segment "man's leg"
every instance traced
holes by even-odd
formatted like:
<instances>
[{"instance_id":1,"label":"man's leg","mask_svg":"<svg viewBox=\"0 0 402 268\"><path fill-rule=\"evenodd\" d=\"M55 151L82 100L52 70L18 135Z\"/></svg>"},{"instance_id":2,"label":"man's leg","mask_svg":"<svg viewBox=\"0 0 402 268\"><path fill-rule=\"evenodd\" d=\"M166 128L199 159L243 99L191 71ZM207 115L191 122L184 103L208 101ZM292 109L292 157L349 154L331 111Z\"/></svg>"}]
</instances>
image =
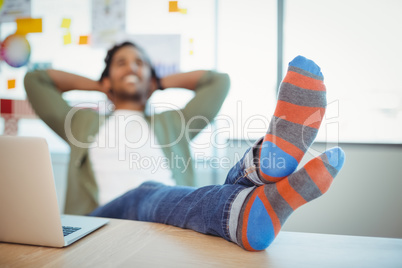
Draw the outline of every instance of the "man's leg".
<instances>
[{"instance_id":1,"label":"man's leg","mask_svg":"<svg viewBox=\"0 0 402 268\"><path fill-rule=\"evenodd\" d=\"M326 100L326 90L323 81L323 76L319 67L312 61L300 56L298 56L289 63L289 69L280 87L278 97L278 102L276 108L266 135L247 150L243 157L229 172L225 184L239 184L248 186L261 185L267 183L274 183L293 173L303 156L314 140L316 136L323 117L325 112Z\"/></svg>"},{"instance_id":2,"label":"man's leg","mask_svg":"<svg viewBox=\"0 0 402 268\"><path fill-rule=\"evenodd\" d=\"M253 149L249 149L241 161L229 172L225 185L208 186L197 189L189 187L173 187L151 182L144 184L112 202L94 211L91 215L96 216L114 217L146 221L158 222L195 230L202 233L218 235L250 251L263 250L271 244L286 220L295 209L308 202L318 197L327 191L333 180L342 167L344 159L344 152L339 148L331 149L309 162L301 169L295 173L276 182L263 184L260 176L256 176L261 180L250 179L250 174L258 175L261 170L259 164L255 165L255 145ZM297 133L293 135L303 135ZM254 169L254 173L250 171Z\"/></svg>"},{"instance_id":3,"label":"man's leg","mask_svg":"<svg viewBox=\"0 0 402 268\"><path fill-rule=\"evenodd\" d=\"M333 148L307 163L304 167L281 181L260 186L247 187L239 184L230 184L206 186L198 189L191 187L169 186L154 182L148 182L94 211L89 215L94 216L136 220L162 223L184 228L192 229L201 233L220 236L227 240L235 243L247 250L252 251L262 250L270 245L291 213L300 206L320 196L326 192L337 174L342 167L344 159L344 152L339 148Z\"/></svg>"},{"instance_id":4,"label":"man's leg","mask_svg":"<svg viewBox=\"0 0 402 268\"><path fill-rule=\"evenodd\" d=\"M260 172L263 179L266 183L278 181L294 172L305 153L315 139L323 117L325 112L326 102L326 89L323 82L323 76L319 67L312 61L300 56L298 56L289 63L288 71L280 87L278 97L278 102L267 133L264 138L260 152Z\"/></svg>"},{"instance_id":5,"label":"man's leg","mask_svg":"<svg viewBox=\"0 0 402 268\"><path fill-rule=\"evenodd\" d=\"M256 156L259 155L259 149L261 145L263 138L261 138L255 142L254 145L247 149L242 158L230 169L228 173L224 184L236 184L243 185L247 187L264 185L263 180L259 174L257 167L258 167L259 157Z\"/></svg>"},{"instance_id":6,"label":"man's leg","mask_svg":"<svg viewBox=\"0 0 402 268\"><path fill-rule=\"evenodd\" d=\"M344 152L338 147L329 150L309 162L302 168L296 172L276 183L271 183L256 187L247 188L241 191L233 202L234 204L241 203L241 211L231 210L229 216L234 219L229 221L230 239L247 250L254 251L262 250L266 248L271 244L285 222L292 212L302 205L320 196L326 192L343 165L344 159ZM243 192L248 193L245 199Z\"/></svg>"},{"instance_id":7,"label":"man's leg","mask_svg":"<svg viewBox=\"0 0 402 268\"><path fill-rule=\"evenodd\" d=\"M337 174L342 167L344 159L344 152L339 148L334 148L312 160L297 172L293 173L304 154L315 138L325 111L326 95L323 77L318 66L312 61L298 55L289 65L289 70L280 88L277 107L266 136L259 140L230 171L226 183L236 183L251 186L239 192L234 201L230 212L229 227L231 240L247 250L262 250L270 245L287 219L293 211L302 205L318 197L326 192ZM242 210L237 210L240 204Z\"/></svg>"},{"instance_id":8,"label":"man's leg","mask_svg":"<svg viewBox=\"0 0 402 268\"><path fill-rule=\"evenodd\" d=\"M94 210L89 216L93 216L114 218L136 220L161 223L194 230L201 233L220 236L227 240L231 241L229 233L229 213L233 207L233 201L237 196L239 192L247 187L240 185L213 185L200 188L181 186L168 186L155 182L146 182L107 204ZM242 204L238 204L235 210L240 211Z\"/></svg>"}]
</instances>

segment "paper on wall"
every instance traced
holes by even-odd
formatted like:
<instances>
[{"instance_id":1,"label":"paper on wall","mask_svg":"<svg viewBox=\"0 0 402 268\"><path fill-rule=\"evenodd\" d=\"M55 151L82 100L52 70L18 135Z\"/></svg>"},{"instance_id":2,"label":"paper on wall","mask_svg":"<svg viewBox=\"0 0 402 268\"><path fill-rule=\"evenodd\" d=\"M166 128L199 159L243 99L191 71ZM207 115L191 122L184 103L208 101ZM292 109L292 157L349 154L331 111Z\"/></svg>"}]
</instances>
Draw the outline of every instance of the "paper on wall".
<instances>
[{"instance_id":1,"label":"paper on wall","mask_svg":"<svg viewBox=\"0 0 402 268\"><path fill-rule=\"evenodd\" d=\"M116 41L117 37L125 33L126 25L126 0L92 0L92 24L91 45L95 47L110 48Z\"/></svg>"},{"instance_id":2,"label":"paper on wall","mask_svg":"<svg viewBox=\"0 0 402 268\"><path fill-rule=\"evenodd\" d=\"M63 18L62 21L61 26L59 27L64 28L65 28L69 29L71 24L71 19L69 18Z\"/></svg>"},{"instance_id":3,"label":"paper on wall","mask_svg":"<svg viewBox=\"0 0 402 268\"><path fill-rule=\"evenodd\" d=\"M29 33L41 33L42 31L42 19L40 18L18 18L17 20L16 18L17 28L15 34L25 35Z\"/></svg>"},{"instance_id":4,"label":"paper on wall","mask_svg":"<svg viewBox=\"0 0 402 268\"><path fill-rule=\"evenodd\" d=\"M83 36L79 36L79 39L78 44L81 45L87 45L89 42L89 36L87 36L81 35Z\"/></svg>"},{"instance_id":5,"label":"paper on wall","mask_svg":"<svg viewBox=\"0 0 402 268\"><path fill-rule=\"evenodd\" d=\"M14 89L16 86L16 79L9 79L7 82L7 89Z\"/></svg>"},{"instance_id":6,"label":"paper on wall","mask_svg":"<svg viewBox=\"0 0 402 268\"><path fill-rule=\"evenodd\" d=\"M72 43L72 39L71 34L72 33L68 32L63 36L63 44L66 45L70 44Z\"/></svg>"},{"instance_id":7,"label":"paper on wall","mask_svg":"<svg viewBox=\"0 0 402 268\"><path fill-rule=\"evenodd\" d=\"M3 0L3 4L0 8L0 23L3 22L12 22L16 20L18 18L27 17L31 17L31 0Z\"/></svg>"}]
</instances>

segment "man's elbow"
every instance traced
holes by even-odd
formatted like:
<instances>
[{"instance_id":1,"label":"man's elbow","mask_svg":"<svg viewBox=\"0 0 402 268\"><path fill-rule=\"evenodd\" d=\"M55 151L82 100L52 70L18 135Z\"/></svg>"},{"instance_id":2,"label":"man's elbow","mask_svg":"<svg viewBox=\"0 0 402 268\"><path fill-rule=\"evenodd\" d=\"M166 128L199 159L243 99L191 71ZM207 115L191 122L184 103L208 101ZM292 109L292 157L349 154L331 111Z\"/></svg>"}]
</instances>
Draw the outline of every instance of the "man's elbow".
<instances>
[{"instance_id":1,"label":"man's elbow","mask_svg":"<svg viewBox=\"0 0 402 268\"><path fill-rule=\"evenodd\" d=\"M228 94L230 87L230 82L231 84L230 77L227 73L217 73L217 74L219 77L220 84L221 84L219 88L224 92L225 92L225 95Z\"/></svg>"},{"instance_id":2,"label":"man's elbow","mask_svg":"<svg viewBox=\"0 0 402 268\"><path fill-rule=\"evenodd\" d=\"M29 90L30 86L31 85L33 80L34 80L34 76L35 77L33 72L27 72L24 77L24 87L26 91Z\"/></svg>"},{"instance_id":3,"label":"man's elbow","mask_svg":"<svg viewBox=\"0 0 402 268\"><path fill-rule=\"evenodd\" d=\"M36 70L34 71L30 71L25 74L24 79L24 87L26 92L28 93L33 90L34 90L34 88L38 87L42 80L41 71Z\"/></svg>"}]
</instances>

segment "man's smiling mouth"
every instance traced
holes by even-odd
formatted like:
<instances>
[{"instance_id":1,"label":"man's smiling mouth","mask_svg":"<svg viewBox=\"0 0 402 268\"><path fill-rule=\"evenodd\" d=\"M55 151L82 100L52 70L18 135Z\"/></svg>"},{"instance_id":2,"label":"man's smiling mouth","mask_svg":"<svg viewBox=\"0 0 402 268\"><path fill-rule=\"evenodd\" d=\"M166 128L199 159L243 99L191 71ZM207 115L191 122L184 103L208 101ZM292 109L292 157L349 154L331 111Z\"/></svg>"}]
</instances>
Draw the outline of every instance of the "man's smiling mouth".
<instances>
[{"instance_id":1,"label":"man's smiling mouth","mask_svg":"<svg viewBox=\"0 0 402 268\"><path fill-rule=\"evenodd\" d=\"M127 83L131 83L135 84L139 82L139 77L136 75L131 74L124 77L124 82Z\"/></svg>"}]
</instances>

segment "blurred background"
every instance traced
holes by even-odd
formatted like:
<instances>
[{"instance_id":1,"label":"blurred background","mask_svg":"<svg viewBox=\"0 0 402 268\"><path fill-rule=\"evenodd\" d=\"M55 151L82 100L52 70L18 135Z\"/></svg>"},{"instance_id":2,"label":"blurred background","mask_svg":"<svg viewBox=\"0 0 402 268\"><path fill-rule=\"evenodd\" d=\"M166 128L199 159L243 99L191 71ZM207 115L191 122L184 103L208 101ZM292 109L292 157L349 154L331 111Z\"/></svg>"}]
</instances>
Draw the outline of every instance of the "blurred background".
<instances>
[{"instance_id":1,"label":"blurred background","mask_svg":"<svg viewBox=\"0 0 402 268\"><path fill-rule=\"evenodd\" d=\"M346 164L329 192L317 201L299 209L288 221L283 230L343 234L394 237L402 238L402 198L400 193L402 186L402 41L402 2L398 0L205 0L201 1L191 0L168 1L164 0L0 0L0 40L1 44L0 79L0 134L45 137L50 147L59 199L59 207L63 208L66 172L69 152L68 145L38 119L27 104L23 83L26 71L41 68L55 68L98 79L104 67L103 61L107 49L114 43L123 40L133 40L146 48L161 77L175 72L202 69L212 69L230 74L231 90L217 118L192 142L193 159L197 172L197 186L222 183L230 167L255 140L265 133L275 106L278 85L286 72L288 62L298 54L314 60L322 68L328 92L328 110L317 139L303 163L331 146L340 145L346 152ZM167 102L182 108L193 94L178 88L154 94L149 103L156 106ZM96 103L107 99L102 93L73 91L64 94L65 99L72 105ZM22 28L28 28L24 34L28 44L14 41L11 36ZM32 18L26 22L20 18ZM40 22L40 30L35 26Z\"/></svg>"}]
</instances>

